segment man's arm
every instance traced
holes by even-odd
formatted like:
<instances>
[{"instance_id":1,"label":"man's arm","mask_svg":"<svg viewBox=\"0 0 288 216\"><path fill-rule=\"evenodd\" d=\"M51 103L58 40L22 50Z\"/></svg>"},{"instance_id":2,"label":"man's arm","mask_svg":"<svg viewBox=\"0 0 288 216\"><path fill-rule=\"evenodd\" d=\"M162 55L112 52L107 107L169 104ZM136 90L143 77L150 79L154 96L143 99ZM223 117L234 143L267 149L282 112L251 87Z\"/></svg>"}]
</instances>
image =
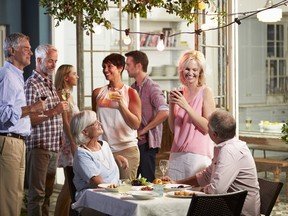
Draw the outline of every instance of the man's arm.
<instances>
[{"instance_id":1,"label":"man's arm","mask_svg":"<svg viewBox=\"0 0 288 216\"><path fill-rule=\"evenodd\" d=\"M153 120L148 123L142 130L138 132L138 136L144 135L145 134L150 130L152 129L166 120L169 114L169 111L167 110L161 110L163 111L158 111L156 115L153 119Z\"/></svg>"}]
</instances>

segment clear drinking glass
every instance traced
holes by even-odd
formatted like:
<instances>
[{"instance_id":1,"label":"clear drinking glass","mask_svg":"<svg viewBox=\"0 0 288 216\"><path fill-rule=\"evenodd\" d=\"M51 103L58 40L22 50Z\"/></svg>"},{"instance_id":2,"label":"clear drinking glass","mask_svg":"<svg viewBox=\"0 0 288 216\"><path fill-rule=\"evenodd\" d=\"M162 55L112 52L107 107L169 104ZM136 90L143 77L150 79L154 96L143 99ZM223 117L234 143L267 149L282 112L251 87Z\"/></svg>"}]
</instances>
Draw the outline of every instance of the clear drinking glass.
<instances>
[{"instance_id":1,"label":"clear drinking glass","mask_svg":"<svg viewBox=\"0 0 288 216\"><path fill-rule=\"evenodd\" d=\"M159 163L159 167L161 171L163 176L165 176L167 173L169 166L169 160L160 160Z\"/></svg>"},{"instance_id":2,"label":"clear drinking glass","mask_svg":"<svg viewBox=\"0 0 288 216\"><path fill-rule=\"evenodd\" d=\"M118 185L118 189L119 193L123 195L128 194L126 193L130 191L132 186L129 180L127 179L120 179Z\"/></svg>"}]
</instances>

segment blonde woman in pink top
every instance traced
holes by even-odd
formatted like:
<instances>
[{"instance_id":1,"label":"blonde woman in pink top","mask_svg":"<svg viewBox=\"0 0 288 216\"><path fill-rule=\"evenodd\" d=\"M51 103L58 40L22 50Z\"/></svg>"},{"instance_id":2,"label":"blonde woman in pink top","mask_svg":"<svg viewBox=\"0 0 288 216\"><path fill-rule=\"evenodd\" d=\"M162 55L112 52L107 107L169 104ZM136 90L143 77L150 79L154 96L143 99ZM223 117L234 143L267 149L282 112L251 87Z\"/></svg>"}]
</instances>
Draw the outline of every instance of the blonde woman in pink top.
<instances>
[{"instance_id":1,"label":"blonde woman in pink top","mask_svg":"<svg viewBox=\"0 0 288 216\"><path fill-rule=\"evenodd\" d=\"M208 119L211 113L215 111L215 105L213 93L210 88L205 85L205 75L206 61L204 55L198 51L188 51L181 56L178 67L178 72L179 78L183 86L183 94L179 91L171 91L169 98L170 103L169 122L170 129L174 134L174 138L171 149L169 164L168 175L175 180L186 178L194 175L199 171L210 165L213 154L213 143L208 134Z\"/></svg>"}]
</instances>

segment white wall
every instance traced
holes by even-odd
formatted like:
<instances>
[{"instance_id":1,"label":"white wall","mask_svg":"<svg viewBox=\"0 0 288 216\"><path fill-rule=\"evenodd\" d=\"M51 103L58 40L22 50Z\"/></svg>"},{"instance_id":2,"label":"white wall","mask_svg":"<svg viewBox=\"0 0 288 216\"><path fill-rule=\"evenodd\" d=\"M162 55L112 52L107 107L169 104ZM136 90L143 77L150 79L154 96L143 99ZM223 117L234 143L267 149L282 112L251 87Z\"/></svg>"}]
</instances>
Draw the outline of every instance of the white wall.
<instances>
[{"instance_id":1,"label":"white wall","mask_svg":"<svg viewBox=\"0 0 288 216\"><path fill-rule=\"evenodd\" d=\"M238 6L239 12L252 11L256 10L265 6L267 0L238 0ZM283 12L286 11L288 11L288 7L286 6L282 6L279 8L282 8ZM282 0L273 0L273 3L276 4L280 2L282 2Z\"/></svg>"}]
</instances>

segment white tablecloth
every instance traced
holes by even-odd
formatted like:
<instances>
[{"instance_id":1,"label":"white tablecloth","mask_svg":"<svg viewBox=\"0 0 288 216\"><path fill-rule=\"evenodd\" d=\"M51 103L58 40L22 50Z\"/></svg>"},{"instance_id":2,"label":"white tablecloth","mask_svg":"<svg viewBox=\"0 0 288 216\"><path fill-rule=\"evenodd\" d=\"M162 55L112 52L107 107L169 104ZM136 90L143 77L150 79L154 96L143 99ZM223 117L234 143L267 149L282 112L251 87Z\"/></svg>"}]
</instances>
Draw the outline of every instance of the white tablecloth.
<instances>
[{"instance_id":1,"label":"white tablecloth","mask_svg":"<svg viewBox=\"0 0 288 216\"><path fill-rule=\"evenodd\" d=\"M169 216L186 216L188 211L189 206L192 198L177 198L169 197L164 193L164 197L156 197L152 199L148 200L137 200L130 196L122 196L118 193L109 192L103 191L96 191L92 189L87 189L83 194L78 201L72 204L72 209L77 209L85 207L94 209L101 212L114 216L164 216L162 215Z\"/></svg>"}]
</instances>

